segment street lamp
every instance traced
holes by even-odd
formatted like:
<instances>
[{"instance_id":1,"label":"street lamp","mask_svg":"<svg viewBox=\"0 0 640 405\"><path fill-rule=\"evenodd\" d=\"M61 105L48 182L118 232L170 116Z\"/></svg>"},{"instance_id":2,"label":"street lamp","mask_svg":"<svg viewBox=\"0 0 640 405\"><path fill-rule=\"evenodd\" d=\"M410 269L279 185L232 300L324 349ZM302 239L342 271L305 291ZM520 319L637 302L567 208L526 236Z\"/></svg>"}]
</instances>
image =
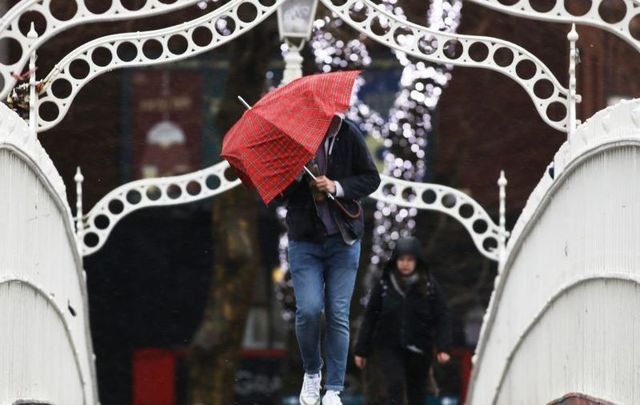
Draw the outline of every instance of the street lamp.
<instances>
[{"instance_id":1,"label":"street lamp","mask_svg":"<svg viewBox=\"0 0 640 405\"><path fill-rule=\"evenodd\" d=\"M302 63L303 59L300 52L306 40L310 38L313 22L318 4L318 0L287 0L277 9L280 39L287 43L288 51L284 57L285 61L285 67L281 84L282 85L302 76Z\"/></svg>"}]
</instances>

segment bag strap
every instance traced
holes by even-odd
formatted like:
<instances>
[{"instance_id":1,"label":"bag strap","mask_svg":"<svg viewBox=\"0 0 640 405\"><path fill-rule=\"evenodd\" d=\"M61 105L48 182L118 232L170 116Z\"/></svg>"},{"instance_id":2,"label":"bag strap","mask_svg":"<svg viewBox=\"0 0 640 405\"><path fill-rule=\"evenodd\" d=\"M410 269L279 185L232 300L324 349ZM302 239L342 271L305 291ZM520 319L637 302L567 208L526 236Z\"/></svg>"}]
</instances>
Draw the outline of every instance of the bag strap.
<instances>
[{"instance_id":1,"label":"bag strap","mask_svg":"<svg viewBox=\"0 0 640 405\"><path fill-rule=\"evenodd\" d=\"M361 204L357 201L354 200L355 203L357 208L356 207L356 212L354 213L349 212L340 201L337 198L333 200L341 211L351 219L355 219L359 218L362 212Z\"/></svg>"}]
</instances>

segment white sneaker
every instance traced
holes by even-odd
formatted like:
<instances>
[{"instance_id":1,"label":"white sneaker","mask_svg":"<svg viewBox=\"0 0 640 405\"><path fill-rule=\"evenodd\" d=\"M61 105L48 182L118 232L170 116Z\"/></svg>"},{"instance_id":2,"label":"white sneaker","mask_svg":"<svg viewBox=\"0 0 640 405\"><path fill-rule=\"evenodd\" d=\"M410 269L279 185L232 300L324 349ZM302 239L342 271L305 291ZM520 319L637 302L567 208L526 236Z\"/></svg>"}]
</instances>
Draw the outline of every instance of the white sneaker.
<instances>
[{"instance_id":1,"label":"white sneaker","mask_svg":"<svg viewBox=\"0 0 640 405\"><path fill-rule=\"evenodd\" d=\"M331 390L328 390L322 400L322 405L342 405L342 402L339 396L340 392Z\"/></svg>"},{"instance_id":2,"label":"white sneaker","mask_svg":"<svg viewBox=\"0 0 640 405\"><path fill-rule=\"evenodd\" d=\"M321 373L320 371L318 374L309 374L305 373L304 376L303 383L299 399L301 404L302 405L320 405Z\"/></svg>"}]
</instances>

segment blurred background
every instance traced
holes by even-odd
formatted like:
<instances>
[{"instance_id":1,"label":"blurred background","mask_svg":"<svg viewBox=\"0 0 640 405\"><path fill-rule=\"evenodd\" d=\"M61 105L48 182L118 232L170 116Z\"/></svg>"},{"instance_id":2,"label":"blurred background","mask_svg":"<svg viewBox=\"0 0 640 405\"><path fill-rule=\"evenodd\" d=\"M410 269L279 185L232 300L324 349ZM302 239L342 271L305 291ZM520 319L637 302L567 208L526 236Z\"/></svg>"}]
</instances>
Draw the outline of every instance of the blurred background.
<instances>
[{"instance_id":1,"label":"blurred background","mask_svg":"<svg viewBox=\"0 0 640 405\"><path fill-rule=\"evenodd\" d=\"M281 405L296 404L303 373L291 317L295 307L282 254L286 243L279 206L265 206L252 190L239 187L213 198L180 206L139 210L120 222L101 251L85 258L89 296L91 330L97 361L99 394L102 405L199 403ZM335 70L364 69L356 101L348 116L360 124L381 172L416 181L432 182L460 189L480 203L497 223L499 171L504 170L507 177L507 228L511 227L566 135L544 124L527 93L514 81L488 70L432 65L400 55L350 29L319 5L311 40L302 48L304 74ZM80 91L63 122L38 136L66 183L69 202L75 202L73 176L78 165L84 173L84 206L89 208L116 186L138 179L187 173L219 162L222 137L245 110L235 97L240 94L251 104L280 82L287 48L279 39L276 15L219 49L183 61L150 67L115 70L96 78ZM403 210L366 200L366 230L358 282L352 305L352 337L356 333L370 279L385 261L394 240L405 231L420 238L431 270L444 287L454 319L453 362L434 366L428 403L457 404L463 402L483 315L493 287L497 265L479 253L465 229L455 219L434 212ZM442 30L497 37L517 43L540 58L567 87L569 25L537 22L501 14L468 2L398 0L385 6L400 9L409 21L428 26L435 10L446 14ZM578 93L583 94L577 117L585 120L597 111L621 99L638 97L640 59L632 47L611 34L588 27L578 27L581 62L578 66ZM68 30L46 43L38 52L37 75L41 79L69 52L92 39L115 33L155 29L191 20L225 4L209 1L171 14L132 21L84 25ZM362 374L349 360L344 404L363 404L363 393L375 399L376 373ZM53 0L51 8L59 19L69 18L76 12L73 2ZM624 6L620 0L605 2L601 13L615 22ZM10 62L17 56L12 41L0 42L1 56ZM44 22L35 14L20 21L25 33L33 20L38 31ZM111 1L84 0L90 9L107 9ZM121 0L129 9L141 8L143 0ZM590 0L565 1L575 7L584 7ZM4 0L0 14L18 2ZM556 1L531 1L541 9ZM640 38L640 24L632 25L632 36ZM238 242L246 249L238 254Z\"/></svg>"}]
</instances>

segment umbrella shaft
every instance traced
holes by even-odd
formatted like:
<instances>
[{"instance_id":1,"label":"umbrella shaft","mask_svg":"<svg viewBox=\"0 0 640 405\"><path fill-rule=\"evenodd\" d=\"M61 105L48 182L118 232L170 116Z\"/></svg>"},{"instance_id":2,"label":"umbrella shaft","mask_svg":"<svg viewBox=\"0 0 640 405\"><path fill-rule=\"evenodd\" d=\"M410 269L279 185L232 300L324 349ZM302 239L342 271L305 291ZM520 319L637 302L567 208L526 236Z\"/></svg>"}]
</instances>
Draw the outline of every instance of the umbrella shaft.
<instances>
[{"instance_id":1,"label":"umbrella shaft","mask_svg":"<svg viewBox=\"0 0 640 405\"><path fill-rule=\"evenodd\" d=\"M317 179L315 175L305 166L304 165L304 170L310 175L313 180L315 180ZM333 200L335 200L335 198L332 194L328 193L326 193L329 198Z\"/></svg>"}]
</instances>

